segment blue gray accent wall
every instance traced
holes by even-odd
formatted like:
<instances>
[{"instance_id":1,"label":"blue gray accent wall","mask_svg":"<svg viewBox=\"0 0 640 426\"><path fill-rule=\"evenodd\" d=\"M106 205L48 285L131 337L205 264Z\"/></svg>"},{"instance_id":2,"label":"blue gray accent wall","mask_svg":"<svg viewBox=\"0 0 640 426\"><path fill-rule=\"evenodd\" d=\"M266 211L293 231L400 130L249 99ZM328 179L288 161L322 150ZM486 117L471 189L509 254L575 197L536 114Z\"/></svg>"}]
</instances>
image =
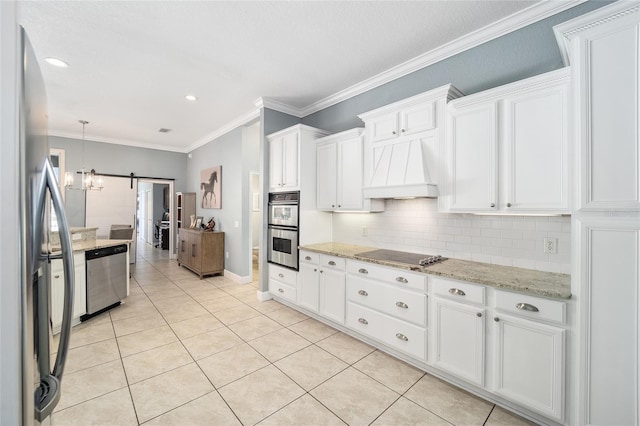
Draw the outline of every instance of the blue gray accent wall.
<instances>
[{"instance_id":1,"label":"blue gray accent wall","mask_svg":"<svg viewBox=\"0 0 640 426\"><path fill-rule=\"evenodd\" d=\"M611 1L592 0L500 37L419 70L303 118L301 123L334 132L339 132L364 125L357 115L391 103L450 83L467 95L561 68L563 64L552 27L560 23L611 3Z\"/></svg>"},{"instance_id":2,"label":"blue gray accent wall","mask_svg":"<svg viewBox=\"0 0 640 426\"><path fill-rule=\"evenodd\" d=\"M101 173L128 175L132 172L137 176L162 178L175 180L175 191L184 191L186 187L187 154L181 153L90 141L83 141L78 139L50 136L49 140L50 148L65 149L65 169L72 172L79 171L84 163L87 170L92 168ZM85 226L85 194L81 191L65 191L65 209L71 226ZM78 183L79 178L75 178Z\"/></svg>"},{"instance_id":3,"label":"blue gray accent wall","mask_svg":"<svg viewBox=\"0 0 640 426\"><path fill-rule=\"evenodd\" d=\"M215 230L225 232L225 251L229 256L225 261L225 270L242 277L249 277L251 273L250 239L251 231L250 218L247 207L250 190L250 171L258 169L259 159L259 146L260 140L256 132L247 131L246 127L242 126L235 129L191 152L187 168L187 192L196 192L196 214L203 217L206 223L212 216L216 222ZM221 209L202 209L200 186L201 179L200 174L201 170L213 167L218 165L222 165L221 180Z\"/></svg>"}]
</instances>

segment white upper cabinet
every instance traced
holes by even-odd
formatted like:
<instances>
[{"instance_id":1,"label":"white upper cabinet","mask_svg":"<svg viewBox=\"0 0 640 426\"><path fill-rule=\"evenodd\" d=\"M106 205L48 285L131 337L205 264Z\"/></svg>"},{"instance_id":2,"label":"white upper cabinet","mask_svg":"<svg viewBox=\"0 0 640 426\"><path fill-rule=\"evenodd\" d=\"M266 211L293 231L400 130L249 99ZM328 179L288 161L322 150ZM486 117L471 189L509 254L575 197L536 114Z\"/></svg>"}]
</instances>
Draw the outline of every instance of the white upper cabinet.
<instances>
[{"instance_id":1,"label":"white upper cabinet","mask_svg":"<svg viewBox=\"0 0 640 426\"><path fill-rule=\"evenodd\" d=\"M551 214L570 213L569 181L570 177L569 162L568 101L569 69L562 69L455 100L449 104L447 134L443 150L445 167L440 184L440 210L454 212L485 212Z\"/></svg>"},{"instance_id":2,"label":"white upper cabinet","mask_svg":"<svg viewBox=\"0 0 640 426\"><path fill-rule=\"evenodd\" d=\"M491 211L496 209L497 189L498 131L497 113L498 107L496 102L488 102L473 107L452 110L449 116L449 123L450 135L448 147L450 157L448 179L448 185L441 183L441 197L449 198L449 211Z\"/></svg>"},{"instance_id":3,"label":"white upper cabinet","mask_svg":"<svg viewBox=\"0 0 640 426\"><path fill-rule=\"evenodd\" d=\"M269 184L270 192L302 190L306 189L304 197L311 196L312 202L315 203L316 152L314 142L315 138L326 136L328 132L305 125L296 125L267 136L269 144Z\"/></svg>"},{"instance_id":4,"label":"white upper cabinet","mask_svg":"<svg viewBox=\"0 0 640 426\"><path fill-rule=\"evenodd\" d=\"M298 169L299 159L298 155L299 143L299 134L297 132L281 135L270 140L270 191L291 190L299 189L299 174Z\"/></svg>"},{"instance_id":5,"label":"white upper cabinet","mask_svg":"<svg viewBox=\"0 0 640 426\"><path fill-rule=\"evenodd\" d=\"M640 210L640 140L639 133L640 37L640 15L638 2L616 2L616 6L604 8L554 27L565 61L571 63L573 103L576 109L575 114L576 156L579 160L580 177L576 193L578 197L576 208L583 210Z\"/></svg>"},{"instance_id":6,"label":"white upper cabinet","mask_svg":"<svg viewBox=\"0 0 640 426\"><path fill-rule=\"evenodd\" d=\"M363 199L363 133L364 129L358 128L322 138L317 140L317 209L329 211L384 211L384 202L380 200Z\"/></svg>"}]
</instances>

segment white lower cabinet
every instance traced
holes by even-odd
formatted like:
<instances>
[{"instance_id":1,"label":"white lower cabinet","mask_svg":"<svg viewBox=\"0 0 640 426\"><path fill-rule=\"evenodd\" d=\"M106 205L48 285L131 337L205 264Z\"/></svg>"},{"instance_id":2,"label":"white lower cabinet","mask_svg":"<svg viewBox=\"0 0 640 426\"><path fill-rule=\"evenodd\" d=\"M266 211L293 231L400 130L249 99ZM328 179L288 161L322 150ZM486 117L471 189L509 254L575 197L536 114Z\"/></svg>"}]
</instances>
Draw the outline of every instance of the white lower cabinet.
<instances>
[{"instance_id":1,"label":"white lower cabinet","mask_svg":"<svg viewBox=\"0 0 640 426\"><path fill-rule=\"evenodd\" d=\"M349 261L347 268L347 326L423 362L427 359L426 353L427 343L427 312L426 275L359 262Z\"/></svg>"},{"instance_id":2,"label":"white lower cabinet","mask_svg":"<svg viewBox=\"0 0 640 426\"><path fill-rule=\"evenodd\" d=\"M494 392L503 397L556 420L562 421L564 413L565 339L565 330L561 328L502 314L496 314L493 319L496 327Z\"/></svg>"},{"instance_id":3,"label":"white lower cabinet","mask_svg":"<svg viewBox=\"0 0 640 426\"><path fill-rule=\"evenodd\" d=\"M433 340L435 352L433 363L435 366L480 386L484 386L485 356L485 310L474 306L470 306L436 297L433 304L435 322L433 329L434 336Z\"/></svg>"},{"instance_id":4,"label":"white lower cabinet","mask_svg":"<svg viewBox=\"0 0 640 426\"><path fill-rule=\"evenodd\" d=\"M64 298L64 273L63 262L59 258L51 261L50 271L51 275L51 317L53 332L57 334L60 330L62 322ZM86 313L86 273L85 252L79 252L74 254L74 277L75 281L73 309L72 319L74 323L78 323L80 317Z\"/></svg>"},{"instance_id":5,"label":"white lower cabinet","mask_svg":"<svg viewBox=\"0 0 640 426\"><path fill-rule=\"evenodd\" d=\"M298 304L303 307L344 325L345 317L345 258L300 251L300 269L298 287Z\"/></svg>"},{"instance_id":6,"label":"white lower cabinet","mask_svg":"<svg viewBox=\"0 0 640 426\"><path fill-rule=\"evenodd\" d=\"M427 330L404 321L399 320L375 310L367 308L352 302L348 300L347 305L347 326L367 336L382 342L392 348L400 351L422 361L426 361L426 342Z\"/></svg>"},{"instance_id":7,"label":"white lower cabinet","mask_svg":"<svg viewBox=\"0 0 640 426\"><path fill-rule=\"evenodd\" d=\"M565 342L568 325L567 302L501 290L488 286L398 268L300 250L300 271L296 279L292 270L269 265L269 288L274 295L292 301L306 311L331 320L332 325L341 324L370 343L412 361L427 371L432 370L472 391L478 391L506 405L513 404L520 407L534 419L544 422L544 418L562 423L565 417Z\"/></svg>"},{"instance_id":8,"label":"white lower cabinet","mask_svg":"<svg viewBox=\"0 0 640 426\"><path fill-rule=\"evenodd\" d=\"M297 303L297 284L298 272L290 269L271 264L269 266L269 292L276 296L287 300L294 303Z\"/></svg>"}]
</instances>

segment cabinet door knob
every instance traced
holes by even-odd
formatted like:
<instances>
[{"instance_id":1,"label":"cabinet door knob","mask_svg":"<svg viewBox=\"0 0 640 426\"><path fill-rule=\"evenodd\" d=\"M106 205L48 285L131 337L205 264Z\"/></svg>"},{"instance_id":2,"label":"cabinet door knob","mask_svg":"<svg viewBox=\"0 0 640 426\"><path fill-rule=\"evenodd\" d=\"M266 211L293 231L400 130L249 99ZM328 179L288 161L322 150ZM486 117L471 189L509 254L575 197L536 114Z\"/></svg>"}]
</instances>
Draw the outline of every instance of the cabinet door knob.
<instances>
[{"instance_id":1,"label":"cabinet door knob","mask_svg":"<svg viewBox=\"0 0 640 426\"><path fill-rule=\"evenodd\" d=\"M479 311L476 315L478 316L476 317L482 317L482 313L480 312Z\"/></svg>"},{"instance_id":2,"label":"cabinet door knob","mask_svg":"<svg viewBox=\"0 0 640 426\"><path fill-rule=\"evenodd\" d=\"M330 206L333 208L336 206L333 204Z\"/></svg>"},{"instance_id":3,"label":"cabinet door knob","mask_svg":"<svg viewBox=\"0 0 640 426\"><path fill-rule=\"evenodd\" d=\"M403 133L407 131L405 129L401 129L402 134Z\"/></svg>"},{"instance_id":4,"label":"cabinet door knob","mask_svg":"<svg viewBox=\"0 0 640 426\"><path fill-rule=\"evenodd\" d=\"M314 272L317 272L317 268L314 268Z\"/></svg>"},{"instance_id":5,"label":"cabinet door knob","mask_svg":"<svg viewBox=\"0 0 640 426\"><path fill-rule=\"evenodd\" d=\"M323 270L318 271L321 273L323 273Z\"/></svg>"},{"instance_id":6,"label":"cabinet door knob","mask_svg":"<svg viewBox=\"0 0 640 426\"><path fill-rule=\"evenodd\" d=\"M310 261L311 259L311 257L309 256L305 256L305 260Z\"/></svg>"},{"instance_id":7,"label":"cabinet door knob","mask_svg":"<svg viewBox=\"0 0 640 426\"><path fill-rule=\"evenodd\" d=\"M60 275L55 275L54 278L56 279L60 278Z\"/></svg>"},{"instance_id":8,"label":"cabinet door knob","mask_svg":"<svg viewBox=\"0 0 640 426\"><path fill-rule=\"evenodd\" d=\"M368 296L368 293L364 290L360 290L359 289L358 294L364 296Z\"/></svg>"},{"instance_id":9,"label":"cabinet door knob","mask_svg":"<svg viewBox=\"0 0 640 426\"><path fill-rule=\"evenodd\" d=\"M331 266L335 266L336 265L335 261L330 261L327 263Z\"/></svg>"},{"instance_id":10,"label":"cabinet door knob","mask_svg":"<svg viewBox=\"0 0 640 426\"><path fill-rule=\"evenodd\" d=\"M366 269L362 268L360 268L358 272L364 274L368 274L368 271Z\"/></svg>"},{"instance_id":11,"label":"cabinet door knob","mask_svg":"<svg viewBox=\"0 0 640 426\"><path fill-rule=\"evenodd\" d=\"M402 302L396 302L396 306L404 309L408 309L408 305L406 303Z\"/></svg>"},{"instance_id":12,"label":"cabinet door knob","mask_svg":"<svg viewBox=\"0 0 640 426\"><path fill-rule=\"evenodd\" d=\"M397 134L396 131L392 131L392 135L393 133L394 135Z\"/></svg>"},{"instance_id":13,"label":"cabinet door knob","mask_svg":"<svg viewBox=\"0 0 640 426\"><path fill-rule=\"evenodd\" d=\"M341 205L338 205L338 208L341 208Z\"/></svg>"},{"instance_id":14,"label":"cabinet door knob","mask_svg":"<svg viewBox=\"0 0 640 426\"><path fill-rule=\"evenodd\" d=\"M403 334L399 333L396 333L396 337L399 339L403 341L407 341L409 340L408 337Z\"/></svg>"},{"instance_id":15,"label":"cabinet door knob","mask_svg":"<svg viewBox=\"0 0 640 426\"><path fill-rule=\"evenodd\" d=\"M280 289L279 287L278 292L283 293L284 293L284 291L281 287Z\"/></svg>"},{"instance_id":16,"label":"cabinet door knob","mask_svg":"<svg viewBox=\"0 0 640 426\"><path fill-rule=\"evenodd\" d=\"M465 296L466 294L465 292L459 289L455 288L451 288L450 290L449 288L449 293L458 296Z\"/></svg>"},{"instance_id":17,"label":"cabinet door knob","mask_svg":"<svg viewBox=\"0 0 640 426\"><path fill-rule=\"evenodd\" d=\"M282 278L285 276L281 273L280 273L277 275L281 278Z\"/></svg>"},{"instance_id":18,"label":"cabinet door knob","mask_svg":"<svg viewBox=\"0 0 640 426\"><path fill-rule=\"evenodd\" d=\"M402 277L397 277L396 280L397 282L405 284L409 282L408 281L406 278Z\"/></svg>"},{"instance_id":19,"label":"cabinet door knob","mask_svg":"<svg viewBox=\"0 0 640 426\"><path fill-rule=\"evenodd\" d=\"M513 205L511 203L506 203L508 204L505 206L510 207Z\"/></svg>"},{"instance_id":20,"label":"cabinet door knob","mask_svg":"<svg viewBox=\"0 0 640 426\"><path fill-rule=\"evenodd\" d=\"M519 303L515 305L517 309L532 312L539 312L539 310L536 306L526 303Z\"/></svg>"},{"instance_id":21,"label":"cabinet door knob","mask_svg":"<svg viewBox=\"0 0 640 426\"><path fill-rule=\"evenodd\" d=\"M496 207L495 206L495 203L491 203L490 206L492 208Z\"/></svg>"},{"instance_id":22,"label":"cabinet door knob","mask_svg":"<svg viewBox=\"0 0 640 426\"><path fill-rule=\"evenodd\" d=\"M367 320L363 318L359 318L358 321L359 323L367 325L368 323L368 321Z\"/></svg>"},{"instance_id":23,"label":"cabinet door knob","mask_svg":"<svg viewBox=\"0 0 640 426\"><path fill-rule=\"evenodd\" d=\"M500 320L499 317L494 317L494 321L497 322L501 321Z\"/></svg>"}]
</instances>

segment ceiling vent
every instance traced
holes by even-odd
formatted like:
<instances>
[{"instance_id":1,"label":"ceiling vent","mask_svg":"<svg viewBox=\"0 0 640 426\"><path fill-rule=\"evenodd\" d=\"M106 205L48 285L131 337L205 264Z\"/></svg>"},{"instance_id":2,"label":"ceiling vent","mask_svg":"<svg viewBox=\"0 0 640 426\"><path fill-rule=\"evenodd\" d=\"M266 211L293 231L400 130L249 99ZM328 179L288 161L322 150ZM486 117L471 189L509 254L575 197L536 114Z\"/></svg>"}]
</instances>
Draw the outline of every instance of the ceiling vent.
<instances>
[{"instance_id":1,"label":"ceiling vent","mask_svg":"<svg viewBox=\"0 0 640 426\"><path fill-rule=\"evenodd\" d=\"M160 128L158 131L158 132L163 133L168 133L172 131L172 129L164 128Z\"/></svg>"}]
</instances>

